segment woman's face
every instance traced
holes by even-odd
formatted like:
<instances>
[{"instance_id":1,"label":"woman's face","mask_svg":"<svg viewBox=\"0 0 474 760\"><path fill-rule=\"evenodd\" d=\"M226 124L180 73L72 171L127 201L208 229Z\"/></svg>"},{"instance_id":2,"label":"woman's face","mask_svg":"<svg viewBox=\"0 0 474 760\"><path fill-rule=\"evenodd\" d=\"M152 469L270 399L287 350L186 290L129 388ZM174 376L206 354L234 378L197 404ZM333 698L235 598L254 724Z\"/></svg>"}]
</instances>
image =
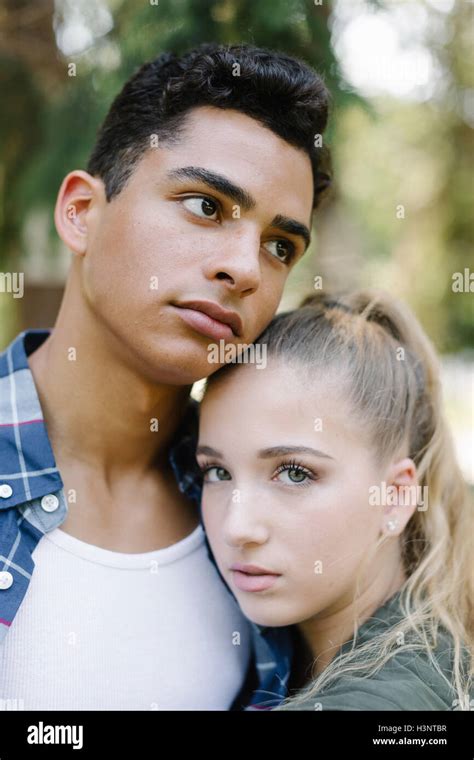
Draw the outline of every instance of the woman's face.
<instances>
[{"instance_id":1,"label":"woman's face","mask_svg":"<svg viewBox=\"0 0 474 760\"><path fill-rule=\"evenodd\" d=\"M341 378L325 372L309 384L304 380L303 371L272 361L261 371L253 365L241 365L211 386L202 401L198 454L199 466L204 470L203 517L207 534L219 568L247 617L262 625L281 626L305 621L321 613L334 612L352 600L359 566L379 537L382 523L381 507L370 505L369 488L382 482L385 473L377 467L374 452L341 387ZM231 568L236 564L256 566L277 575L245 575Z\"/></svg>"}]
</instances>

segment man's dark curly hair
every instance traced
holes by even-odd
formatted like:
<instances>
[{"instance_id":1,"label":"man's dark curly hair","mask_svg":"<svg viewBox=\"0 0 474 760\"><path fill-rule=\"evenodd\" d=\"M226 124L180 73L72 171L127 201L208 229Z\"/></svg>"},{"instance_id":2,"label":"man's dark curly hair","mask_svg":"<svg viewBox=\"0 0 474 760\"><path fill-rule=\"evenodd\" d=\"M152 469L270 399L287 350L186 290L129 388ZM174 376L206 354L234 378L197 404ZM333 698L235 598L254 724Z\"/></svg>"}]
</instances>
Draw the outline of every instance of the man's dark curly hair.
<instances>
[{"instance_id":1,"label":"man's dark curly hair","mask_svg":"<svg viewBox=\"0 0 474 760\"><path fill-rule=\"evenodd\" d=\"M243 44L230 46L206 43L180 56L168 52L145 64L128 80L113 102L101 128L87 166L87 172L103 179L108 202L120 192L150 144L150 135L157 135L159 144L173 144L179 141L185 126L184 115L193 108L206 105L224 109L234 109L254 118L290 144L307 152L312 162L314 181L314 208L330 181L326 168L329 156L325 148L315 146L315 135L322 135L327 123L329 94L320 76L302 61L283 53Z\"/></svg>"}]
</instances>

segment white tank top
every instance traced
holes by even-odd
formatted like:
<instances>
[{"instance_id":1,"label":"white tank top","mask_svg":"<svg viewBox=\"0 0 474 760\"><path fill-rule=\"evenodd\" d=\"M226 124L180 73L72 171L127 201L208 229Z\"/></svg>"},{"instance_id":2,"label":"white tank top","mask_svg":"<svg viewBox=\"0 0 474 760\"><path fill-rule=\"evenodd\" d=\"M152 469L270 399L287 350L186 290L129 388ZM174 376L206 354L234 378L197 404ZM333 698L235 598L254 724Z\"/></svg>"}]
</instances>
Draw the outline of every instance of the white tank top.
<instances>
[{"instance_id":1,"label":"white tank top","mask_svg":"<svg viewBox=\"0 0 474 760\"><path fill-rule=\"evenodd\" d=\"M57 528L47 534L40 540L33 553L35 568L23 602L0 649L0 706L16 704L14 709L35 710L227 710L242 686L250 655L250 628L207 556L203 528L199 525L192 533L178 543L163 549L137 554L119 553L88 544Z\"/></svg>"}]
</instances>

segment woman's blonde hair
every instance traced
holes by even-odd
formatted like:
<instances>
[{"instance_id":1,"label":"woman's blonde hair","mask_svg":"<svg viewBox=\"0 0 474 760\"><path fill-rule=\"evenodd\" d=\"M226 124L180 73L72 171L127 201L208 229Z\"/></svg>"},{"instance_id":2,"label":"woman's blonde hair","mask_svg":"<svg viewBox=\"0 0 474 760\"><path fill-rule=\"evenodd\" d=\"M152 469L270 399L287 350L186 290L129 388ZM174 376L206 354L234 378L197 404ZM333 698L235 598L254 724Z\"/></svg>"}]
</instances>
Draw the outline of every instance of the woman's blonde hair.
<instances>
[{"instance_id":1,"label":"woman's blonde hair","mask_svg":"<svg viewBox=\"0 0 474 760\"><path fill-rule=\"evenodd\" d=\"M417 468L420 488L428 487L429 508L415 510L399 540L406 578L399 594L403 619L384 633L357 647L357 625L355 621L352 649L334 658L327 667L291 700L292 707L321 695L327 687L342 675L365 677L374 675L390 658L404 650L426 652L438 672L447 680L453 695L453 709L468 709L473 659L473 572L471 545L473 523L467 488L455 458L451 436L443 414L439 368L435 351L416 318L408 308L384 292L366 290L331 296L323 293L307 296L298 310L278 314L257 341L267 345L267 354L310 371L336 368L355 409L368 432L381 461L397 454L405 445ZM432 651L447 633L451 649L451 673L442 671ZM374 550L386 539L382 537Z\"/></svg>"}]
</instances>

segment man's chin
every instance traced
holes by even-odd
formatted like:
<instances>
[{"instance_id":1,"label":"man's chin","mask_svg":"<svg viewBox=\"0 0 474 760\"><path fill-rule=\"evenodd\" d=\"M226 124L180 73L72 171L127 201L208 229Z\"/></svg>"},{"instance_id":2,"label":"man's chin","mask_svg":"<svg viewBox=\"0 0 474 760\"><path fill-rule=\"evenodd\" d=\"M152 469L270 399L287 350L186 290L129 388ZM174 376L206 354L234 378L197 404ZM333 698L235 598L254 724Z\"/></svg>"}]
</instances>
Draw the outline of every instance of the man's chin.
<instances>
[{"instance_id":1,"label":"man's chin","mask_svg":"<svg viewBox=\"0 0 474 760\"><path fill-rule=\"evenodd\" d=\"M153 363L147 366L141 374L148 380L157 385L167 385L181 387L190 387L203 378L203 374L192 367L181 366L178 368L161 363L157 365Z\"/></svg>"},{"instance_id":2,"label":"man's chin","mask_svg":"<svg viewBox=\"0 0 474 760\"><path fill-rule=\"evenodd\" d=\"M206 347L197 345L193 342L176 339L168 337L163 341L162 336L154 335L142 336L141 340L134 341L127 333L119 343L119 350L122 361L137 374L145 380L154 384L159 384L181 386L190 386L210 373L208 364Z\"/></svg>"}]
</instances>

